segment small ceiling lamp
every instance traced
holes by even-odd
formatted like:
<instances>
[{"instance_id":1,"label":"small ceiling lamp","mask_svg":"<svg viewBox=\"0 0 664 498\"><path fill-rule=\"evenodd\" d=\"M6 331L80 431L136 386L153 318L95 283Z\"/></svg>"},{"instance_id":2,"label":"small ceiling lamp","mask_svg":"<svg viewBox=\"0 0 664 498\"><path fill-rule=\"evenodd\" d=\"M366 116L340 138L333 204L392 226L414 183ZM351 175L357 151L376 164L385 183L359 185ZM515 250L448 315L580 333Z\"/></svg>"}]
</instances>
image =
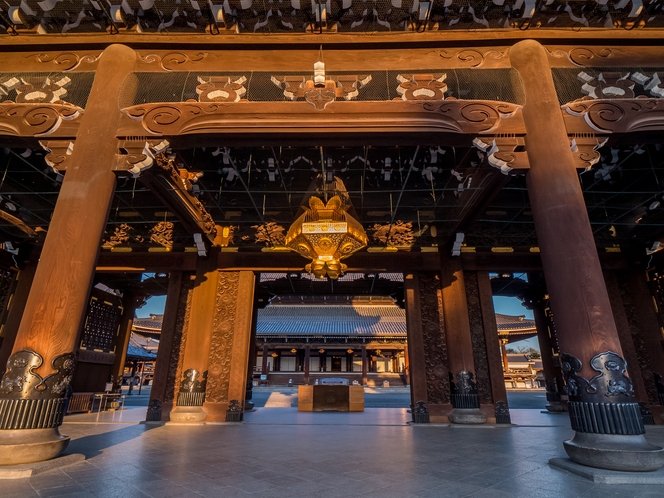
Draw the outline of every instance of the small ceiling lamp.
<instances>
[{"instance_id":1,"label":"small ceiling lamp","mask_svg":"<svg viewBox=\"0 0 664 498\"><path fill-rule=\"evenodd\" d=\"M278 354L277 353L273 353L270 355L274 358L278 357Z\"/></svg>"},{"instance_id":2,"label":"small ceiling lamp","mask_svg":"<svg viewBox=\"0 0 664 498\"><path fill-rule=\"evenodd\" d=\"M322 354L323 352L324 354L325 350L321 348L321 349L318 350L318 352Z\"/></svg>"},{"instance_id":3,"label":"small ceiling lamp","mask_svg":"<svg viewBox=\"0 0 664 498\"><path fill-rule=\"evenodd\" d=\"M354 353L354 350L350 349L349 350L348 348L347 353L350 354Z\"/></svg>"},{"instance_id":4,"label":"small ceiling lamp","mask_svg":"<svg viewBox=\"0 0 664 498\"><path fill-rule=\"evenodd\" d=\"M296 353L297 351L297 349L293 348L292 350L291 348L291 353Z\"/></svg>"},{"instance_id":5,"label":"small ceiling lamp","mask_svg":"<svg viewBox=\"0 0 664 498\"><path fill-rule=\"evenodd\" d=\"M309 273L313 273L316 278L328 277L332 279L336 279L343 274L347 266L339 261L367 246L368 238L361 224L346 212L350 205L345 205L340 196L336 195L325 204L320 198L313 196L309 198L309 208L305 208L305 213L296 220L290 228L286 236L285 245L312 261L305 268Z\"/></svg>"}]
</instances>

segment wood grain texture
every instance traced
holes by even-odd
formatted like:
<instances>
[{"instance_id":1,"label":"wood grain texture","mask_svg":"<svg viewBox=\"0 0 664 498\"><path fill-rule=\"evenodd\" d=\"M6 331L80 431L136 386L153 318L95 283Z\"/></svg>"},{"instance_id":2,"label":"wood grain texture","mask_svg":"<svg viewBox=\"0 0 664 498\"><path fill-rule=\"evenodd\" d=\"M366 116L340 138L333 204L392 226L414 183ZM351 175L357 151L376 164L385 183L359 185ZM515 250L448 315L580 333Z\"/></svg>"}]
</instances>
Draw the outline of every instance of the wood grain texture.
<instances>
[{"instance_id":1,"label":"wood grain texture","mask_svg":"<svg viewBox=\"0 0 664 498\"><path fill-rule=\"evenodd\" d=\"M510 55L513 66L520 73L526 97L523 116L527 131L526 146L531 168L526 177L544 272L551 300L561 352L569 353L581 359L584 364L583 375L590 379L595 373L588 365L589 360L598 352L613 351L622 356L622 352L606 289L598 256L575 166L550 69L546 50L537 41L522 41L511 48Z\"/></svg>"},{"instance_id":2,"label":"wood grain texture","mask_svg":"<svg viewBox=\"0 0 664 498\"><path fill-rule=\"evenodd\" d=\"M76 138L76 147L70 158L69 168L61 188L16 340L13 351L26 348L38 351L44 358L41 375L49 373L52 359L57 355L73 351L85 315L97 257L114 190L116 178L111 169L117 150L115 134L121 114L116 102L125 77L135 67L136 53L126 46L112 45L102 54L91 92L89 102Z\"/></svg>"},{"instance_id":3,"label":"wood grain texture","mask_svg":"<svg viewBox=\"0 0 664 498\"><path fill-rule=\"evenodd\" d=\"M37 261L31 261L21 271L18 277L18 281L13 295L10 309L3 330L2 343L0 347L0 371L4 373L6 364L11 354L21 320L23 315L27 300L34 278L37 265Z\"/></svg>"},{"instance_id":4,"label":"wood grain texture","mask_svg":"<svg viewBox=\"0 0 664 498\"><path fill-rule=\"evenodd\" d=\"M410 369L409 373L410 379L411 406L415 406L415 402L422 401L429 403L427 392L425 357L425 350L422 326L422 320L420 308L420 299L419 280L417 274L408 273L404 275L404 292L406 307L406 316L407 330L409 363Z\"/></svg>"}]
</instances>

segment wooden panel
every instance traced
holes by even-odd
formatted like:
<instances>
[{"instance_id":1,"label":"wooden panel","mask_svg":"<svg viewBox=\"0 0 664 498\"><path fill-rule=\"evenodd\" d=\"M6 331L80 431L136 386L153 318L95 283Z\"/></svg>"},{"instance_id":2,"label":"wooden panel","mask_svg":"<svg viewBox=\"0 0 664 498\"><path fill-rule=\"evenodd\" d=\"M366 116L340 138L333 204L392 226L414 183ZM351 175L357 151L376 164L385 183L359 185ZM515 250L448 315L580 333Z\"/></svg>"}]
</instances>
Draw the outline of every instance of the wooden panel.
<instances>
[{"instance_id":1,"label":"wooden panel","mask_svg":"<svg viewBox=\"0 0 664 498\"><path fill-rule=\"evenodd\" d=\"M354 412L359 412L364 411L364 390L363 386L349 385L349 411Z\"/></svg>"},{"instance_id":2,"label":"wooden panel","mask_svg":"<svg viewBox=\"0 0 664 498\"><path fill-rule=\"evenodd\" d=\"M302 411L313 412L313 386L307 386L299 385L298 388L298 411Z\"/></svg>"}]
</instances>

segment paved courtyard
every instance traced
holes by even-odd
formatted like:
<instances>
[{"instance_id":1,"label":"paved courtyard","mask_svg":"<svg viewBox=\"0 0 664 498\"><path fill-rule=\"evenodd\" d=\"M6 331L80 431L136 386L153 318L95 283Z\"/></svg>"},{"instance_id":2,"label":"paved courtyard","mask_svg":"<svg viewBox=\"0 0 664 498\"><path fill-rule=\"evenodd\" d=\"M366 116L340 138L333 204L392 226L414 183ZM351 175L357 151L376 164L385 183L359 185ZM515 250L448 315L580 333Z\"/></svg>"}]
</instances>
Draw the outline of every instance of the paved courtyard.
<instances>
[{"instance_id":1,"label":"paved courtyard","mask_svg":"<svg viewBox=\"0 0 664 498\"><path fill-rule=\"evenodd\" d=\"M70 416L61 431L73 438L68 451L83 453L88 458L85 462L27 479L0 482L1 497L184 497L372 497L389 498L426 497L526 497L530 498L563 497L663 497L662 486L601 485L547 466L548 458L565 456L560 442L573 435L566 417L542 414L537 410L514 410L515 427L483 427L409 426L406 409L368 409L363 413L335 413L301 414L294 408L263 408L248 414L246 423L190 426L139 424L145 409L138 407L112 413ZM664 445L664 427L649 428L648 438L656 444Z\"/></svg>"}]
</instances>

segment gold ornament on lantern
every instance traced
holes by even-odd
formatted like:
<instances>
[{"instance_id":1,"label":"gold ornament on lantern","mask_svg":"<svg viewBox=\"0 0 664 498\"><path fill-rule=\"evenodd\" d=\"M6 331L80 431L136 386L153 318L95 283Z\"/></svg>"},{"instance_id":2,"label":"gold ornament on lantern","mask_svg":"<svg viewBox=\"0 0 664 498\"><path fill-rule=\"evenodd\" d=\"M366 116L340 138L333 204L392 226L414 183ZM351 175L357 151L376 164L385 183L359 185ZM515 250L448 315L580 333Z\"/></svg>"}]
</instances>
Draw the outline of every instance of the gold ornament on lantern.
<instances>
[{"instance_id":1,"label":"gold ornament on lantern","mask_svg":"<svg viewBox=\"0 0 664 498\"><path fill-rule=\"evenodd\" d=\"M344 204L340 196L336 195L325 204L320 198L313 196L309 198L309 208L305 208L306 212L296 220L290 228L286 236L285 245L303 256L312 260L305 268L309 273L313 273L316 278L328 277L332 279L336 279L343 274L347 266L339 261L367 246L368 238L361 224L345 211L351 206Z\"/></svg>"}]
</instances>

